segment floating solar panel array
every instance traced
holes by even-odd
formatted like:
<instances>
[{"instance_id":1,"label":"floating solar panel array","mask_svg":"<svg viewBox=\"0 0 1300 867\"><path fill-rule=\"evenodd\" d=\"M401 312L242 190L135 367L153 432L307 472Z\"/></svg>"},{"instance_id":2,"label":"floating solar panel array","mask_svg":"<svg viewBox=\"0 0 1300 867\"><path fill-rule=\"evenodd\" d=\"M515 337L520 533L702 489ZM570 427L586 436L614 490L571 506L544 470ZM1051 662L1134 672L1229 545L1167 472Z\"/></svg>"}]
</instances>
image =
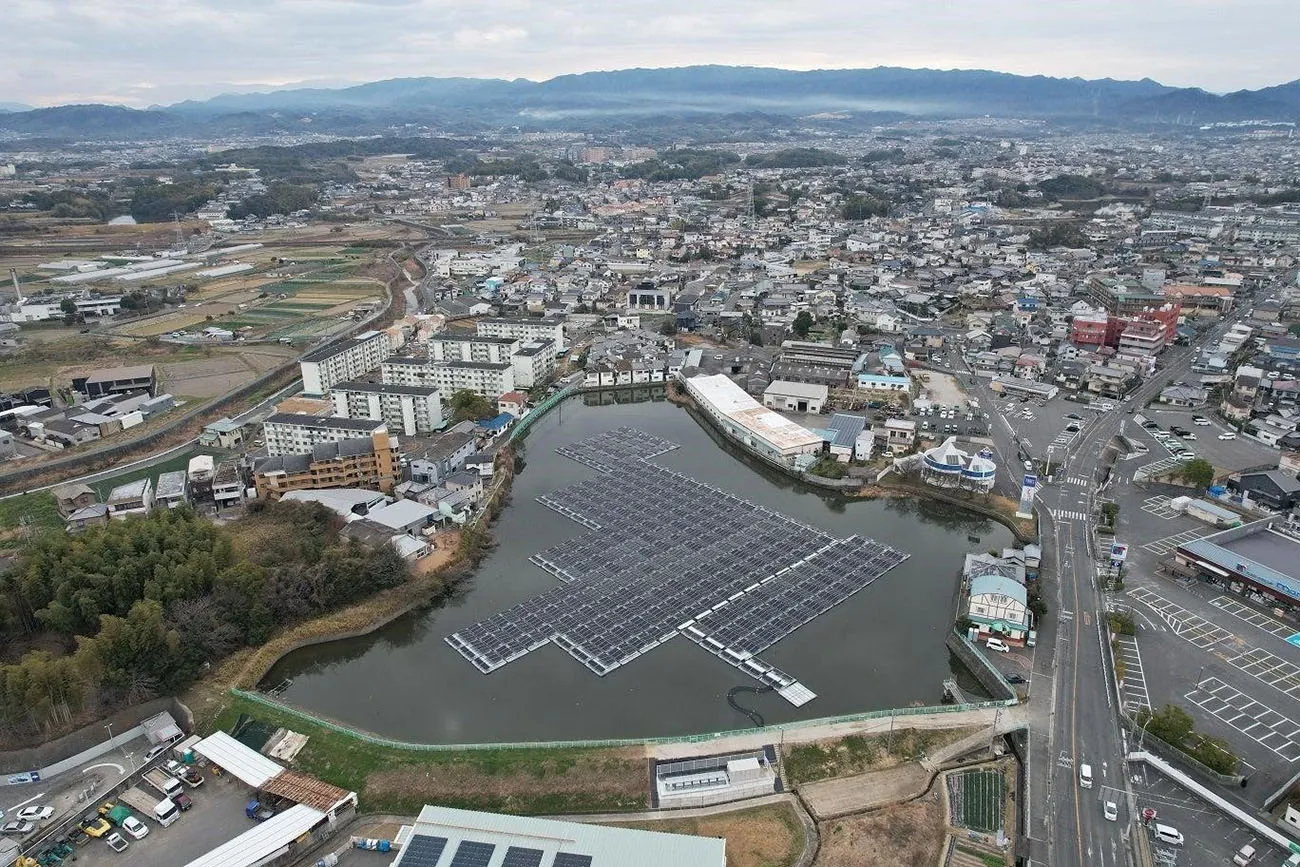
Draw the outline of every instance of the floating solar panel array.
<instances>
[{"instance_id":1,"label":"floating solar panel array","mask_svg":"<svg viewBox=\"0 0 1300 867\"><path fill-rule=\"evenodd\" d=\"M675 444L626 427L561 448L558 452L601 471L601 475L539 498L539 502L594 531L534 555L530 560L562 581L560 585L446 638L448 643L486 674L551 641L597 674L605 675L680 633L800 706L816 696L796 679L756 657L764 649L861 590L909 556L875 541L854 536L844 540L646 460L677 448Z\"/></svg>"}]
</instances>

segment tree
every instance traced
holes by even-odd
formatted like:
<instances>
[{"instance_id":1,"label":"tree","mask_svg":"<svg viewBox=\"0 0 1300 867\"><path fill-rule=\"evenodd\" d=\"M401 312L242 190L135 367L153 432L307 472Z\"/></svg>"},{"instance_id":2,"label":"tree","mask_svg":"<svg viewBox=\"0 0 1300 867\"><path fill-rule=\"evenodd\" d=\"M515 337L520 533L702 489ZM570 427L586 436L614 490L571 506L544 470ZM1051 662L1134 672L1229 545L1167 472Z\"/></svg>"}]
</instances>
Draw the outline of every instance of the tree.
<instances>
[{"instance_id":1,"label":"tree","mask_svg":"<svg viewBox=\"0 0 1300 867\"><path fill-rule=\"evenodd\" d=\"M674 336L678 333L678 329L674 320L668 319L662 323L659 329L659 334L666 336Z\"/></svg>"},{"instance_id":2,"label":"tree","mask_svg":"<svg viewBox=\"0 0 1300 867\"><path fill-rule=\"evenodd\" d=\"M1203 458L1196 458L1183 465L1178 474L1183 479L1198 489L1206 489L1214 483L1215 471L1213 465Z\"/></svg>"},{"instance_id":3,"label":"tree","mask_svg":"<svg viewBox=\"0 0 1300 867\"><path fill-rule=\"evenodd\" d=\"M807 311L800 311L793 322L792 329L795 334L802 338L806 338L811 330L814 323L813 316Z\"/></svg>"},{"instance_id":4,"label":"tree","mask_svg":"<svg viewBox=\"0 0 1300 867\"><path fill-rule=\"evenodd\" d=\"M452 409L452 419L453 423L465 420L478 420L490 418L496 415L496 406L484 396L470 390L462 389L454 393L448 403Z\"/></svg>"},{"instance_id":5,"label":"tree","mask_svg":"<svg viewBox=\"0 0 1300 867\"><path fill-rule=\"evenodd\" d=\"M69 298L65 298L60 303L60 310L65 314L71 316L75 316L77 312L77 307L75 301Z\"/></svg>"}]
</instances>

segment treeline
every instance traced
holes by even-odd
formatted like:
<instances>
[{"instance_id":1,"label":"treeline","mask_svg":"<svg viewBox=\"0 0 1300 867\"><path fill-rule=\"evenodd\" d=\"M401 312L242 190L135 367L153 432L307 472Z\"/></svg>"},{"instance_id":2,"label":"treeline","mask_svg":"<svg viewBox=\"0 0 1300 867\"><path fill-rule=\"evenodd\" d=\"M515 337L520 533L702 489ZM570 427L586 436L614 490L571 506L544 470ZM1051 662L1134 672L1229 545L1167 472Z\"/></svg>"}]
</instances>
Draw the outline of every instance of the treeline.
<instances>
[{"instance_id":1,"label":"treeline","mask_svg":"<svg viewBox=\"0 0 1300 867\"><path fill-rule=\"evenodd\" d=\"M763 169L780 168L811 168L847 164L848 158L841 154L813 147L800 147L779 150L769 154L752 154L747 157L745 163L747 167Z\"/></svg>"},{"instance_id":2,"label":"treeline","mask_svg":"<svg viewBox=\"0 0 1300 867\"><path fill-rule=\"evenodd\" d=\"M26 193L21 197L21 201L32 206L37 210L50 212L51 216L64 219L79 218L106 221L121 212L121 206L114 204L112 197L103 190L64 190L51 191L34 191Z\"/></svg>"},{"instance_id":3,"label":"treeline","mask_svg":"<svg viewBox=\"0 0 1300 867\"><path fill-rule=\"evenodd\" d=\"M147 180L136 185L130 200L129 213L139 222L163 222L172 220L174 214L183 215L193 211L219 193L221 188L217 183L197 178L181 178L172 183L163 183L153 180Z\"/></svg>"},{"instance_id":4,"label":"treeline","mask_svg":"<svg viewBox=\"0 0 1300 867\"><path fill-rule=\"evenodd\" d=\"M888 200L882 197L861 194L851 196L844 201L841 208L841 216L847 220L862 220L874 217L887 216L890 210L890 204Z\"/></svg>"},{"instance_id":5,"label":"treeline","mask_svg":"<svg viewBox=\"0 0 1300 867\"><path fill-rule=\"evenodd\" d=\"M713 150L679 149L662 153L659 157L627 165L621 170L621 176L628 179L643 179L652 181L697 180L702 177L721 173L725 167L740 163L741 157L732 151Z\"/></svg>"},{"instance_id":6,"label":"treeline","mask_svg":"<svg viewBox=\"0 0 1300 867\"><path fill-rule=\"evenodd\" d=\"M1073 200L1086 200L1098 198L1104 194L1105 188L1100 182L1084 176L1072 174L1064 174L1043 181L1037 185L1045 198L1055 201L1064 199Z\"/></svg>"},{"instance_id":7,"label":"treeline","mask_svg":"<svg viewBox=\"0 0 1300 867\"><path fill-rule=\"evenodd\" d=\"M512 158L483 161L472 155L460 155L444 160L444 167L449 173L482 176L517 176L526 181L534 182L548 179L551 175L538 161L536 157L530 154L523 154Z\"/></svg>"},{"instance_id":8,"label":"treeline","mask_svg":"<svg viewBox=\"0 0 1300 867\"><path fill-rule=\"evenodd\" d=\"M1044 228L1031 231L1027 244L1029 249L1042 251L1058 247L1076 248L1087 247L1091 242L1078 225L1071 222L1062 222Z\"/></svg>"},{"instance_id":9,"label":"treeline","mask_svg":"<svg viewBox=\"0 0 1300 867\"><path fill-rule=\"evenodd\" d=\"M296 211L314 208L320 198L320 188L312 184L294 184L283 182L275 182L268 185L266 192L250 196L230 208L228 214L233 219L242 219L248 216L263 218L276 214L290 214Z\"/></svg>"},{"instance_id":10,"label":"treeline","mask_svg":"<svg viewBox=\"0 0 1300 867\"><path fill-rule=\"evenodd\" d=\"M288 146L262 146L225 150L204 158L196 165L209 169L232 162L240 166L259 169L261 175L266 181L278 180L293 184L355 181L355 175L347 163L368 156L401 153L424 159L443 159L460 154L466 146L464 142L438 138L390 137L310 143Z\"/></svg>"},{"instance_id":11,"label":"treeline","mask_svg":"<svg viewBox=\"0 0 1300 867\"><path fill-rule=\"evenodd\" d=\"M240 647L264 643L277 628L342 606L407 579L406 563L391 549L374 550L337 536L342 520L317 504L278 503L258 509L230 529L219 528L188 510L162 511L73 535L53 532L29 542L12 569L0 577L0 621L4 634L21 643L60 644L69 651L61 655L46 649L28 651L15 662L0 666L0 740L16 743L49 737L88 719L126 705L183 689L204 669Z\"/></svg>"}]
</instances>

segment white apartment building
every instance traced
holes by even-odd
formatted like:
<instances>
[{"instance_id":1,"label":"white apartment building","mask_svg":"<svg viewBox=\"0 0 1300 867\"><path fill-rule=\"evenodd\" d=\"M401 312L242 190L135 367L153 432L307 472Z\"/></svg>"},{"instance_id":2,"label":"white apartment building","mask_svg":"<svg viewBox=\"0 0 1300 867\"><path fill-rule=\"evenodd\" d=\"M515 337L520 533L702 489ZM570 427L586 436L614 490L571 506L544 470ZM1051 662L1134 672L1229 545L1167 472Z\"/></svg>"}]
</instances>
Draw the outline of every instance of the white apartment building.
<instances>
[{"instance_id":1,"label":"white apartment building","mask_svg":"<svg viewBox=\"0 0 1300 867\"><path fill-rule=\"evenodd\" d=\"M556 363L556 351L553 342L545 337L526 341L520 344L510 359L513 369L514 383L517 388L526 389L543 382L554 371Z\"/></svg>"},{"instance_id":2,"label":"white apartment building","mask_svg":"<svg viewBox=\"0 0 1300 867\"><path fill-rule=\"evenodd\" d=\"M268 455L273 456L310 453L316 444L373 436L377 433L388 433L384 421L278 413L268 418L264 424L264 434Z\"/></svg>"},{"instance_id":3,"label":"white apartment building","mask_svg":"<svg viewBox=\"0 0 1300 867\"><path fill-rule=\"evenodd\" d=\"M428 349L430 360L437 361L492 362L497 363L508 361L512 355L523 342L521 338L513 337L496 337L442 333L431 335L428 341Z\"/></svg>"},{"instance_id":4,"label":"white apartment building","mask_svg":"<svg viewBox=\"0 0 1300 867\"><path fill-rule=\"evenodd\" d=\"M335 342L305 355L300 363L304 394L317 396L328 394L335 384L355 380L378 367L393 352L388 334L377 331L368 331L356 337Z\"/></svg>"},{"instance_id":5,"label":"white apartment building","mask_svg":"<svg viewBox=\"0 0 1300 867\"><path fill-rule=\"evenodd\" d=\"M480 336L495 337L506 337L524 340L543 339L551 339L557 353L565 348L563 329L563 321L550 319L514 318L485 318L477 321L477 332Z\"/></svg>"},{"instance_id":6,"label":"white apartment building","mask_svg":"<svg viewBox=\"0 0 1300 867\"><path fill-rule=\"evenodd\" d=\"M331 393L336 415L352 419L365 419L384 422L390 430L409 436L427 435L442 427L441 399L437 388L430 386L393 385L361 382L348 382L335 385Z\"/></svg>"},{"instance_id":7,"label":"white apartment building","mask_svg":"<svg viewBox=\"0 0 1300 867\"><path fill-rule=\"evenodd\" d=\"M381 378L385 384L436 388L442 395L451 395L460 390L470 390L494 400L502 394L516 389L514 366L511 361L495 362L435 361L418 357L396 357L388 360L381 366Z\"/></svg>"}]
</instances>

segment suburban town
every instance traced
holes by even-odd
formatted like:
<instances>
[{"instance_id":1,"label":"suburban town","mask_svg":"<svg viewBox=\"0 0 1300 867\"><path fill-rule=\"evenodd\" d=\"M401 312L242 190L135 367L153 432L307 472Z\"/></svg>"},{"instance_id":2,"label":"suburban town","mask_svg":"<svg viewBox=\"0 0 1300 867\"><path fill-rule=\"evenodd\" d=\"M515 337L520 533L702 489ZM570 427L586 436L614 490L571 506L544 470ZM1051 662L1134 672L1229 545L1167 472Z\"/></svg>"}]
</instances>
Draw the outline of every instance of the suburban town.
<instances>
[{"instance_id":1,"label":"suburban town","mask_svg":"<svg viewBox=\"0 0 1300 867\"><path fill-rule=\"evenodd\" d=\"M1299 865L1300 857L1300 153L1292 123L1209 124L1156 130L1060 129L1039 120L975 117L838 127L830 121L705 141L517 127L491 136L223 136L219 141L0 138L0 469L0 619L4 631L0 865L495 867L609 865Z\"/></svg>"}]
</instances>

